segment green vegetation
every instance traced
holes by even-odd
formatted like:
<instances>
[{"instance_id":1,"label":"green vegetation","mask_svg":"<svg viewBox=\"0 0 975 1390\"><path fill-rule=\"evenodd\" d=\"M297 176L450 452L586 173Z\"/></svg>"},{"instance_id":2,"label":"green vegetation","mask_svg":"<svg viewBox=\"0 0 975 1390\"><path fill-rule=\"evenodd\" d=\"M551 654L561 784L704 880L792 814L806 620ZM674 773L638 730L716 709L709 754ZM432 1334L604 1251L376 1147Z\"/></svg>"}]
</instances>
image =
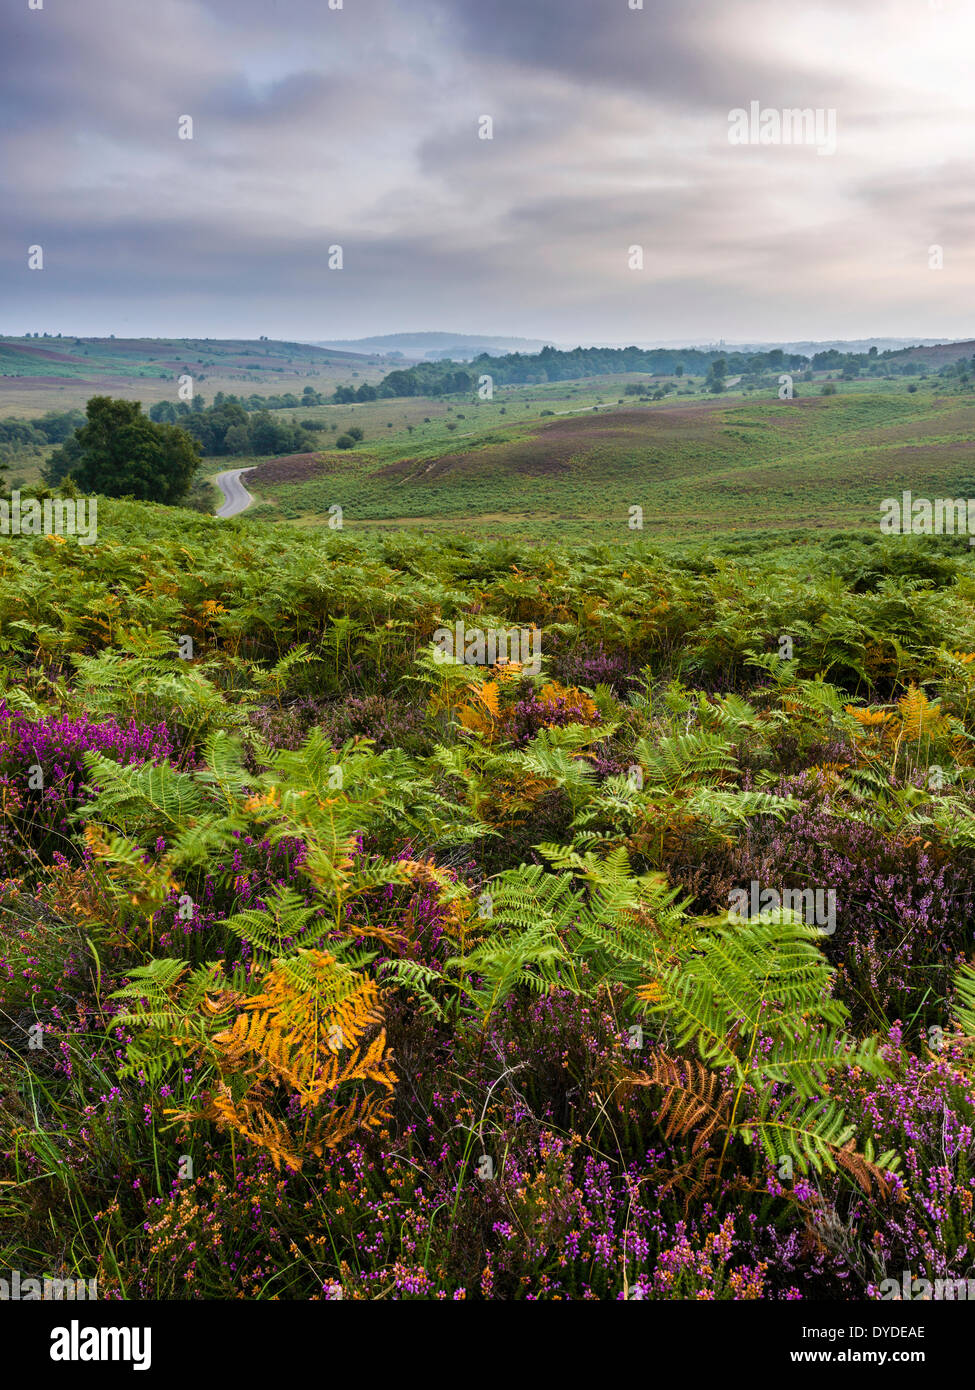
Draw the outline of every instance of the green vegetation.
<instances>
[{"instance_id":1,"label":"green vegetation","mask_svg":"<svg viewBox=\"0 0 975 1390\"><path fill-rule=\"evenodd\" d=\"M102 1297L843 1299L889 1295L890 1274L966 1279L975 1181L968 1152L975 1119L975 558L962 535L926 541L878 534L884 496L972 496L975 406L964 362L905 379L888 364L797 366L794 396L778 398L779 363L716 354L671 373L501 384L492 395L385 396L375 387L339 404L314 387L271 410L251 396L152 406L93 396L82 425L69 411L5 422L10 465L99 495L97 544L58 534L0 536L0 1264L97 1279ZM199 514L216 502L204 473L247 463L259 504L230 522Z\"/></svg>"},{"instance_id":2,"label":"green vegetation","mask_svg":"<svg viewBox=\"0 0 975 1390\"><path fill-rule=\"evenodd\" d=\"M342 505L349 525L405 525L488 534L503 526L507 535L521 538L628 539L632 506L642 507L644 532L663 538L812 528L877 527L881 500L906 488L925 496L966 496L975 493L970 444L975 432L975 405L964 388L907 391L902 383L836 384L830 397L811 392L790 401L769 396L750 399L726 390L718 399L684 401L673 395L658 403L622 407L599 399L590 386L578 386L574 395L540 394L530 404L509 393L465 409L466 421L441 404L407 402L414 414L397 413L397 430L384 431L382 405L357 405L352 419L363 421L367 437L351 461L328 448L283 467L268 462L252 477L276 517L325 523L330 505ZM556 418L542 421L547 398L559 403Z\"/></svg>"},{"instance_id":3,"label":"green vegetation","mask_svg":"<svg viewBox=\"0 0 975 1390\"><path fill-rule=\"evenodd\" d=\"M304 388L300 396L292 392L268 396L252 393L246 396L218 391L213 400L211 411L217 414L227 408L239 408L244 412L296 409L303 406L313 407L325 403L325 397L311 386ZM183 400L158 402L147 412L153 421L165 423L180 423L192 415L205 412L206 398L202 393L194 393L192 406Z\"/></svg>"},{"instance_id":4,"label":"green vegetation","mask_svg":"<svg viewBox=\"0 0 975 1390\"><path fill-rule=\"evenodd\" d=\"M201 460L195 442L186 432L174 425L155 423L143 415L139 403L93 396L86 409L87 422L51 455L45 470L46 481L55 485L69 478L79 489L112 497L131 496L144 500L174 503L185 497Z\"/></svg>"},{"instance_id":5,"label":"green vegetation","mask_svg":"<svg viewBox=\"0 0 975 1390\"><path fill-rule=\"evenodd\" d=\"M568 352L547 346L535 354L512 353L499 356L481 355L464 365L449 360L423 362L407 369L397 368L375 385L366 383L356 389L344 386L337 389L333 400L341 404L370 401L383 397L436 396L466 392L476 387L481 376L487 373L495 385L537 384L635 372L656 376L683 376L685 371L707 378L707 390L719 392L725 377L732 374L750 381L784 372L841 370L846 380L866 376L916 375L921 371L926 349L903 349L882 352L843 353L834 349L814 354L811 358L777 349L756 353L728 352L722 349L577 348ZM945 370L952 373L967 369L967 363L949 363Z\"/></svg>"},{"instance_id":6,"label":"green vegetation","mask_svg":"<svg viewBox=\"0 0 975 1390\"><path fill-rule=\"evenodd\" d=\"M356 380L379 381L386 370L375 358L327 350L307 344L261 340L85 338L35 334L22 337L0 336L0 416L36 417L52 399L61 408L80 408L93 393L176 406L179 377L192 376L196 390L203 388L208 396L215 393L235 394L251 408L288 408L289 398L300 404L309 385L317 397L329 397L338 384ZM255 394L264 404L250 404Z\"/></svg>"},{"instance_id":7,"label":"green vegetation","mask_svg":"<svg viewBox=\"0 0 975 1390\"><path fill-rule=\"evenodd\" d=\"M968 1277L973 1181L968 1152L975 1115L975 974L967 964L975 918L975 562L966 547L863 535L568 547L271 527L134 501L101 504L96 546L48 535L0 540L0 1087L0 1231L6 1267L97 1279L102 1298L611 1299L876 1297L893 1271L931 1279ZM477 665L442 645L458 629L503 636L513 659ZM861 431L877 428L876 401L842 394L820 409L859 412Z\"/></svg>"}]
</instances>

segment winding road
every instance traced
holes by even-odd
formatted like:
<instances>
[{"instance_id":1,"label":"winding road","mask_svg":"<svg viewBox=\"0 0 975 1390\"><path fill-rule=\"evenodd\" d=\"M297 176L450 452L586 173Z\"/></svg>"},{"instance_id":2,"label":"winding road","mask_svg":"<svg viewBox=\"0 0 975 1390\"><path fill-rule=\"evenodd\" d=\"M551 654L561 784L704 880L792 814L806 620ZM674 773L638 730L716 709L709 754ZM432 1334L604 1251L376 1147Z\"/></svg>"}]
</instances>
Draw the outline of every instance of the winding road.
<instances>
[{"instance_id":1,"label":"winding road","mask_svg":"<svg viewBox=\"0 0 975 1390\"><path fill-rule=\"evenodd\" d=\"M219 518L228 518L236 515L248 508L254 500L253 496L248 492L240 481L242 474L253 470L253 467L224 471L216 475L215 482L223 494L224 503L214 514Z\"/></svg>"}]
</instances>

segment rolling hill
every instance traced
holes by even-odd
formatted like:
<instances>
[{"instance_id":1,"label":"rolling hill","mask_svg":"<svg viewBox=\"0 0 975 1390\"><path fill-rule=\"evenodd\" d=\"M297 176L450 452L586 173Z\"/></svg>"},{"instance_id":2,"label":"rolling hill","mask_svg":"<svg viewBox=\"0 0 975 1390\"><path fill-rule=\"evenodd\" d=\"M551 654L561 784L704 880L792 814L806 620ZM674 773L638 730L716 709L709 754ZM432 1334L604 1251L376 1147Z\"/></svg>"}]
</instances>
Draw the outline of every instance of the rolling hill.
<instances>
[{"instance_id":1,"label":"rolling hill","mask_svg":"<svg viewBox=\"0 0 975 1390\"><path fill-rule=\"evenodd\" d=\"M330 391L339 382L380 380L384 369L374 357L302 343L256 340L48 337L0 337L0 415L34 415L45 409L83 406L88 397L97 393L151 402L175 397L177 377L188 372L208 400L219 390L241 393L272 385L276 393L309 384Z\"/></svg>"},{"instance_id":2,"label":"rolling hill","mask_svg":"<svg viewBox=\"0 0 975 1390\"><path fill-rule=\"evenodd\" d=\"M361 406L354 417L367 426L365 441L353 452L330 450L261 463L249 481L270 515L317 525L326 519L329 506L341 504L348 524L403 525L486 534L500 527L518 536L620 539L629 535L630 507L642 507L644 532L659 536L876 526L881 500L908 488L923 496L975 495L975 396L926 388L918 391L860 388L830 396L810 395L793 400L724 398L568 411L552 419L518 419L513 404L503 416L498 404L456 413L465 431L453 443L444 432L445 414L406 437L401 429L382 439ZM392 414L392 402L382 402L375 410Z\"/></svg>"}]
</instances>

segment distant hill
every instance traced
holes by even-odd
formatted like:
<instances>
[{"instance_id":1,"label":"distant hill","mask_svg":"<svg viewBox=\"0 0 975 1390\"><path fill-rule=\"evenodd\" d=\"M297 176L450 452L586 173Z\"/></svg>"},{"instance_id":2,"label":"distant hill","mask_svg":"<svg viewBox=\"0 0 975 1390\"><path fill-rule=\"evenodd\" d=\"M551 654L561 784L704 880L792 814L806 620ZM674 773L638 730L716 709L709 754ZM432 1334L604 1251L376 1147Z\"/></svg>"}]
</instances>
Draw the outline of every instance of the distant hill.
<instances>
[{"instance_id":1,"label":"distant hill","mask_svg":"<svg viewBox=\"0 0 975 1390\"><path fill-rule=\"evenodd\" d=\"M946 338L902 338L879 336L845 340L746 341L656 340L601 341L589 343L589 347L617 349L634 346L644 350L684 348L712 352L747 353L766 352L778 349L786 353L811 357L821 352L865 353L875 346L879 353L899 353L920 348L933 350L932 361L947 362L971 355L971 343L952 343ZM539 352L544 346L566 347L548 340L435 332L399 333L350 340L316 340L314 346L331 350L370 355L401 356L407 362L446 360L468 361L482 352L498 356L516 352L530 354Z\"/></svg>"},{"instance_id":2,"label":"distant hill","mask_svg":"<svg viewBox=\"0 0 975 1390\"><path fill-rule=\"evenodd\" d=\"M393 334L350 340L320 340L313 344L320 348L365 354L400 354L404 359L414 361L448 359L456 361L469 360L482 353L500 356L511 352L536 353L546 345L545 341L514 337L486 336L440 332L394 333Z\"/></svg>"},{"instance_id":3,"label":"distant hill","mask_svg":"<svg viewBox=\"0 0 975 1390\"><path fill-rule=\"evenodd\" d=\"M273 371L294 367L310 369L338 363L357 365L364 360L364 355L325 349L310 344L275 341L267 339L251 340L124 338L91 338L74 336L18 337L0 335L0 376L91 375L104 367L129 375L163 376L200 367L253 371Z\"/></svg>"},{"instance_id":4,"label":"distant hill","mask_svg":"<svg viewBox=\"0 0 975 1390\"><path fill-rule=\"evenodd\" d=\"M265 338L246 340L47 336L0 336L0 414L38 414L38 408L69 408L83 405L90 395L103 394L149 402L175 398L179 376L191 375L198 390L209 400L218 390L234 393L300 391L305 383L327 391L352 377L377 381L390 366L369 355Z\"/></svg>"},{"instance_id":5,"label":"distant hill","mask_svg":"<svg viewBox=\"0 0 975 1390\"><path fill-rule=\"evenodd\" d=\"M961 342L942 343L934 345L914 346L898 351L896 355L922 363L927 367L940 367L957 361L975 356L975 339Z\"/></svg>"},{"instance_id":6,"label":"distant hill","mask_svg":"<svg viewBox=\"0 0 975 1390\"><path fill-rule=\"evenodd\" d=\"M740 353L747 354L779 350L788 355L796 354L810 358L819 353L832 351L844 353L867 353L874 346L879 353L898 352L916 346L940 346L953 344L949 338L901 338L877 336L856 339L806 340L731 340L722 339L684 338L666 340L641 338L624 341L594 341L588 345L592 348L618 348L635 346L643 350L692 350L714 353Z\"/></svg>"},{"instance_id":7,"label":"distant hill","mask_svg":"<svg viewBox=\"0 0 975 1390\"><path fill-rule=\"evenodd\" d=\"M753 352L764 352L778 348L788 353L795 353L810 357L822 352L835 351L846 353L864 353L876 346L878 353L897 352L918 346L945 344L946 339L924 338L869 337L853 340L801 340L786 342L759 341L746 343L721 343L722 348L728 351Z\"/></svg>"}]
</instances>

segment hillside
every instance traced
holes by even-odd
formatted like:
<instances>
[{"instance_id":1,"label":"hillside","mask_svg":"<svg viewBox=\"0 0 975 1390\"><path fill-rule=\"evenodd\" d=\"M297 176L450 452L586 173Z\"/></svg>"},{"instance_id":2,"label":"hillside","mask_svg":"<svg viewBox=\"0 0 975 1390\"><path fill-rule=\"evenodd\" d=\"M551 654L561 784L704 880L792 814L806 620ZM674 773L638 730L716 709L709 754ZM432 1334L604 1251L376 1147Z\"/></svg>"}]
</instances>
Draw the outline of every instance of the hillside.
<instances>
[{"instance_id":1,"label":"hillside","mask_svg":"<svg viewBox=\"0 0 975 1390\"><path fill-rule=\"evenodd\" d=\"M457 360L467 359L482 353L497 355L512 352L533 353L538 351L546 344L541 340L504 336L489 336L442 332L418 332L414 333L400 333L348 340L322 340L317 343L319 347L363 354L400 354L407 360L433 359L450 356Z\"/></svg>"},{"instance_id":2,"label":"hillside","mask_svg":"<svg viewBox=\"0 0 975 1390\"><path fill-rule=\"evenodd\" d=\"M975 494L975 397L926 385L913 393L899 383L853 384L826 398L815 389L793 400L701 397L634 405L615 402L619 384L605 395L580 385L573 395L537 390L530 404L514 393L475 405L412 400L320 409L311 413L343 430L355 420L365 433L354 453L331 449L259 464L248 483L264 505L260 515L322 523L334 503L342 506L349 524L406 525L489 534L499 527L517 536L621 539L627 536L631 506L642 506L644 530L650 535L737 533L791 528L876 527L881 499L910 487L917 495L948 496Z\"/></svg>"},{"instance_id":3,"label":"hillside","mask_svg":"<svg viewBox=\"0 0 975 1390\"><path fill-rule=\"evenodd\" d=\"M975 357L975 339L956 342L951 342L934 345L906 347L892 354L894 358L906 359L917 362L927 369L936 369L946 365Z\"/></svg>"},{"instance_id":4,"label":"hillside","mask_svg":"<svg viewBox=\"0 0 975 1390\"><path fill-rule=\"evenodd\" d=\"M209 398L219 390L239 392L272 385L277 392L312 383L318 389L332 390L338 382L379 380L383 373L371 356L321 348L310 344L262 340L42 337L6 337L0 337L0 415L33 415L52 407L64 409L82 406L90 395L105 394L150 402L175 398L177 377L185 373L193 376L198 389Z\"/></svg>"}]
</instances>

